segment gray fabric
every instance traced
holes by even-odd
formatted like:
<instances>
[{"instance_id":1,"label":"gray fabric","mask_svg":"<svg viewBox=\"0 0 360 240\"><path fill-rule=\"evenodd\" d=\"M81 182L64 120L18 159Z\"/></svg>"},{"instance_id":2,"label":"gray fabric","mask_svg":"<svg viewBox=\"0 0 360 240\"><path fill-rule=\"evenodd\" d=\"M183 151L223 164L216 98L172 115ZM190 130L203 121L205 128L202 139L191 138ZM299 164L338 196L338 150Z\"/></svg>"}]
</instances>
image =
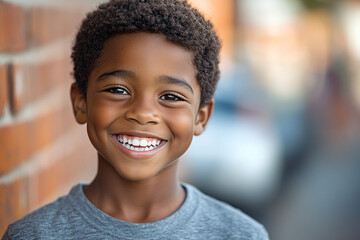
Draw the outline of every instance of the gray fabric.
<instances>
[{"instance_id":1,"label":"gray fabric","mask_svg":"<svg viewBox=\"0 0 360 240\"><path fill-rule=\"evenodd\" d=\"M269 239L264 227L240 211L228 205L203 194L193 186L187 184L183 184L186 191L186 198L182 206L174 213L165 219L151 223L144 223L138 224L121 221L106 214L94 206L86 197L83 192L83 185L79 184L72 188L69 194L60 198L56 201L43 207L19 220L8 227L3 239L204 239L208 240L231 239L258 240Z\"/></svg>"}]
</instances>

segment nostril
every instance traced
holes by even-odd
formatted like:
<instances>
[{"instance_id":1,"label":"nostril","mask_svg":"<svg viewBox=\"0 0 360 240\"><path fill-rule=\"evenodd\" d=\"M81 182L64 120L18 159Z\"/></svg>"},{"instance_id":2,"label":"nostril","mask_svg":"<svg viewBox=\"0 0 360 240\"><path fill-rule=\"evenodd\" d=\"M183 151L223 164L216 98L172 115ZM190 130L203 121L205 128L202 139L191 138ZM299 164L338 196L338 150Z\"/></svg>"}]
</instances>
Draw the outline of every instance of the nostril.
<instances>
[{"instance_id":1,"label":"nostril","mask_svg":"<svg viewBox=\"0 0 360 240\"><path fill-rule=\"evenodd\" d=\"M160 118L159 114L159 110L155 101L152 94L149 92L143 92L139 91L137 95L132 98L132 100L128 106L128 108L126 112L125 113L125 118L129 120L129 121L133 121L137 123L142 125L149 124L155 124L159 122Z\"/></svg>"},{"instance_id":2,"label":"nostril","mask_svg":"<svg viewBox=\"0 0 360 240\"><path fill-rule=\"evenodd\" d=\"M142 125L149 124L156 124L158 123L160 118L156 111L144 111L140 109L131 109L125 113L125 117L127 120L137 122L137 123Z\"/></svg>"}]
</instances>

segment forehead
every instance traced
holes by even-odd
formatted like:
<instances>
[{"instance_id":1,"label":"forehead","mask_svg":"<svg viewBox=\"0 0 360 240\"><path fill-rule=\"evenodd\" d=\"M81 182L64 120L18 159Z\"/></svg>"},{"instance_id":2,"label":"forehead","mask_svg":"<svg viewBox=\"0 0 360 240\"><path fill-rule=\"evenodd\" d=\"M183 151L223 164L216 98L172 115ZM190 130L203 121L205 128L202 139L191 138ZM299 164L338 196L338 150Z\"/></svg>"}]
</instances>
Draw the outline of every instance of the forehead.
<instances>
[{"instance_id":1,"label":"forehead","mask_svg":"<svg viewBox=\"0 0 360 240\"><path fill-rule=\"evenodd\" d=\"M166 39L166 37L160 34L142 33L135 33L116 35L106 40L100 57L97 61L93 70L94 75L98 75L105 71L112 71L120 68L131 71L144 76L151 77L155 77L161 75L167 75L187 80L190 84L198 85L196 78L196 70L193 63L193 54L184 48Z\"/></svg>"}]
</instances>

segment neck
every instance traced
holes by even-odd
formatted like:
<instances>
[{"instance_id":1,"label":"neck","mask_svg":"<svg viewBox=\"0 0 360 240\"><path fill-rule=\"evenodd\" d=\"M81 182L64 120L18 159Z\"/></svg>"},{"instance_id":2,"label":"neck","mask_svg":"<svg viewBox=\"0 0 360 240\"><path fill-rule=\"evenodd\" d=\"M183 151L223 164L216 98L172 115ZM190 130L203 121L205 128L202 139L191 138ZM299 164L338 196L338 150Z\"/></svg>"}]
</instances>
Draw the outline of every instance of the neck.
<instances>
[{"instance_id":1,"label":"neck","mask_svg":"<svg viewBox=\"0 0 360 240\"><path fill-rule=\"evenodd\" d=\"M173 164L155 176L149 179L140 181L133 181L122 178L105 160L99 158L98 171L97 175L91 184L84 188L84 192L88 199L98 208L109 215L124 221L137 223L152 222L160 220L169 216L179 208L185 199L185 192L177 180L176 169L177 162Z\"/></svg>"}]
</instances>

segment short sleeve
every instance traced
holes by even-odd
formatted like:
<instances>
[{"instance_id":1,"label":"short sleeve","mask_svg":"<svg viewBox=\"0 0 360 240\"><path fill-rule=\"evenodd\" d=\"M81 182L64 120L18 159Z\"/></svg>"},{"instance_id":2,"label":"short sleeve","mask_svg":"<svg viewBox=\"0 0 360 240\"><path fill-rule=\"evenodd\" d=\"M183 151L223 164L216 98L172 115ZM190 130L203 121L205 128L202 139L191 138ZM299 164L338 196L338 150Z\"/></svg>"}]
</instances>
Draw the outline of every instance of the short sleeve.
<instances>
[{"instance_id":1,"label":"short sleeve","mask_svg":"<svg viewBox=\"0 0 360 240\"><path fill-rule=\"evenodd\" d=\"M10 240L11 239L9 235L9 231L8 233L9 229L8 228L2 237L1 240Z\"/></svg>"}]
</instances>

